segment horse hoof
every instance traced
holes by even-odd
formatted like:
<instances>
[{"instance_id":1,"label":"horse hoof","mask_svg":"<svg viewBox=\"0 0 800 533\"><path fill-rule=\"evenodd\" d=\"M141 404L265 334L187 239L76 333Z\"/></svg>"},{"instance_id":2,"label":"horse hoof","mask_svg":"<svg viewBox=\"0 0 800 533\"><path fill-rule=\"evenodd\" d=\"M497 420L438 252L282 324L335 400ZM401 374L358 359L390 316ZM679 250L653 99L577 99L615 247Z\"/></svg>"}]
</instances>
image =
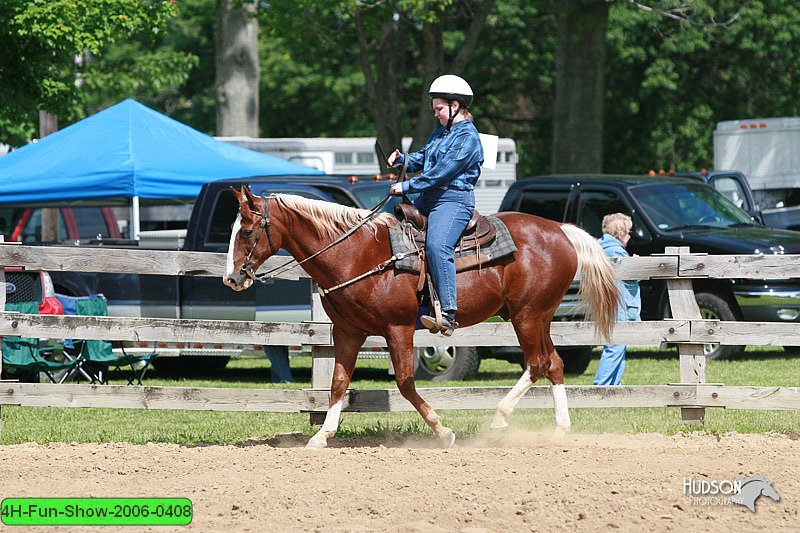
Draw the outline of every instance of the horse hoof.
<instances>
[{"instance_id":1,"label":"horse hoof","mask_svg":"<svg viewBox=\"0 0 800 533\"><path fill-rule=\"evenodd\" d=\"M558 426L554 429L553 435L556 440L562 440L566 438L569 434L571 429Z\"/></svg>"},{"instance_id":2,"label":"horse hoof","mask_svg":"<svg viewBox=\"0 0 800 533\"><path fill-rule=\"evenodd\" d=\"M438 446L441 448L453 448L456 437L453 431L448 429L447 432L438 438Z\"/></svg>"},{"instance_id":3,"label":"horse hoof","mask_svg":"<svg viewBox=\"0 0 800 533\"><path fill-rule=\"evenodd\" d=\"M327 443L324 441L316 440L313 438L308 441L308 442L305 447L305 449L323 449L327 447Z\"/></svg>"}]
</instances>

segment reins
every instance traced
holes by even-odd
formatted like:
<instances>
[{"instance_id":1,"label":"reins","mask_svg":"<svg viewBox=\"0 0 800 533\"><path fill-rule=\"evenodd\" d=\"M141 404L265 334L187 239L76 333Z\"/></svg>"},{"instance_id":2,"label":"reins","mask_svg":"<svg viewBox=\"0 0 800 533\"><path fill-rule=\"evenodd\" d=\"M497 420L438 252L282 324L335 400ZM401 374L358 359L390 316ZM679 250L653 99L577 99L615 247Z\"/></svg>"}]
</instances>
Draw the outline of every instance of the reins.
<instances>
[{"instance_id":1,"label":"reins","mask_svg":"<svg viewBox=\"0 0 800 533\"><path fill-rule=\"evenodd\" d=\"M247 254L245 261L240 269L240 273L247 276L253 280L264 283L318 256L342 242L371 220L388 202L392 195L390 193L371 209L368 215L357 224L335 240L320 250L300 261L293 258L285 263L266 272L256 274L253 270L251 260L265 227L271 252L274 247L270 229L270 223L268 197L261 195L262 203L262 212L252 211L254 215L262 216L253 246ZM349 285L376 273L383 271L388 265L407 256L419 254L419 250L411 252L395 254L372 269L352 279L327 289L320 287L319 292L323 297L331 292ZM407 154L405 154L404 161L397 182L401 183L405 180L407 171ZM380 144L376 141L376 145L385 160L385 154ZM403 198L407 203L411 203L404 193Z\"/></svg>"},{"instance_id":2,"label":"reins","mask_svg":"<svg viewBox=\"0 0 800 533\"><path fill-rule=\"evenodd\" d=\"M268 198L264 196L261 197L263 206L262 212L253 211L253 213L262 217L259 227L259 231L253 246L249 253L240 271L255 281L266 282L281 274L298 266L316 257L340 243L350 236L372 219L388 202L391 197L390 193L371 209L368 215L357 224L335 240L320 250L309 256L299 261L293 258L287 262L264 273L255 273L252 269L252 263L250 259L258 243L264 227L266 227L271 251L273 246L269 225Z\"/></svg>"}]
</instances>

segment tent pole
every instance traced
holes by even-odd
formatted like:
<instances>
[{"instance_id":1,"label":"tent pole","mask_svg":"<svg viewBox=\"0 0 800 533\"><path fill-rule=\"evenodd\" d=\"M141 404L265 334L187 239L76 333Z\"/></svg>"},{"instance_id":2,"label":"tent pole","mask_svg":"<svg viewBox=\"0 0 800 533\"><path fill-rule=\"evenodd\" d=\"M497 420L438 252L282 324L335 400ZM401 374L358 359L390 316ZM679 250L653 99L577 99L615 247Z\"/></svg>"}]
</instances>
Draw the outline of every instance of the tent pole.
<instances>
[{"instance_id":1,"label":"tent pole","mask_svg":"<svg viewBox=\"0 0 800 533\"><path fill-rule=\"evenodd\" d=\"M131 224L130 231L131 237L135 240L139 240L140 234L140 221L139 196L133 196L131 200Z\"/></svg>"}]
</instances>

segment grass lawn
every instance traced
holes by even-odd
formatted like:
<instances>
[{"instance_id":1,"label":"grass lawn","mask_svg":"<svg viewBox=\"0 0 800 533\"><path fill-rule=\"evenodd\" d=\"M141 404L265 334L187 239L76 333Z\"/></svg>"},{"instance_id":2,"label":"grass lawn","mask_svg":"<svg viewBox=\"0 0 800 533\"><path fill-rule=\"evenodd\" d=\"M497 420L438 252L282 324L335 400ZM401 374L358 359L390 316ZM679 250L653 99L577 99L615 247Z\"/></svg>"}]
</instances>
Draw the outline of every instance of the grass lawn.
<instances>
[{"instance_id":1,"label":"grass lawn","mask_svg":"<svg viewBox=\"0 0 800 533\"><path fill-rule=\"evenodd\" d=\"M0 444L28 442L167 442L191 445L209 443L232 444L251 439L268 439L280 433L299 432L310 436L313 432L306 414L241 413L218 412L40 408L7 406L2 408L3 427ZM781 348L750 348L742 358L732 361L710 361L707 366L707 382L730 385L777 386L800 386L800 357L786 356ZM269 362L264 358L242 358L231 361L227 368L210 377L172 378L154 372L145 379L146 385L199 387L306 388L310 386L311 358L297 355L291 361L296 383L276 385L269 383ZM571 409L573 432L659 432L669 434L687 430L680 422L680 411L676 408L642 409ZM797 432L800 428L800 411L734 411L707 409L705 431L716 433L736 432ZM429 435L429 430L416 413L344 413L339 436L364 437L389 435L408 436ZM653 385L679 382L678 357L674 350L630 349L623 381L625 385ZM518 365L491 359L484 360L477 378L463 382L418 382L418 387L445 386L512 386L522 372ZM388 360L382 358L359 360L351 388L395 388L393 378L387 373ZM477 434L487 427L492 417L492 411L441 411L444 422L462 436ZM553 426L553 413L546 409L519 409L511 418L511 425L527 429L545 429ZM597 368L599 353L596 349L594 358L584 375L567 377L567 385L590 385ZM120 379L111 383L125 384Z\"/></svg>"}]
</instances>

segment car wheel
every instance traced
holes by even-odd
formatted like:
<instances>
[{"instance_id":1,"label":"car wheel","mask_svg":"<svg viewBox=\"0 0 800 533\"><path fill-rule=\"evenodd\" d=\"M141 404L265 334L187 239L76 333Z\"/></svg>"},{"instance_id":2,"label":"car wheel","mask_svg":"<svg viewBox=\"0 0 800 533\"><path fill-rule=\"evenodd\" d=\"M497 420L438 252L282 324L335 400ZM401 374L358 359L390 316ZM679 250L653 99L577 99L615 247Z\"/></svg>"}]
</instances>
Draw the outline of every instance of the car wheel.
<instances>
[{"instance_id":1,"label":"car wheel","mask_svg":"<svg viewBox=\"0 0 800 533\"><path fill-rule=\"evenodd\" d=\"M415 372L415 379L435 381L460 381L476 375L480 366L480 356L476 347L431 347L421 348L417 351L418 363Z\"/></svg>"},{"instance_id":2,"label":"car wheel","mask_svg":"<svg viewBox=\"0 0 800 533\"><path fill-rule=\"evenodd\" d=\"M729 301L724 298L712 293L697 293L695 297L700 309L701 317L708 320L737 321L738 319ZM739 356L744 352L745 346L725 346L717 344L706 344L704 347L704 353L707 359L726 359L735 358Z\"/></svg>"}]
</instances>

